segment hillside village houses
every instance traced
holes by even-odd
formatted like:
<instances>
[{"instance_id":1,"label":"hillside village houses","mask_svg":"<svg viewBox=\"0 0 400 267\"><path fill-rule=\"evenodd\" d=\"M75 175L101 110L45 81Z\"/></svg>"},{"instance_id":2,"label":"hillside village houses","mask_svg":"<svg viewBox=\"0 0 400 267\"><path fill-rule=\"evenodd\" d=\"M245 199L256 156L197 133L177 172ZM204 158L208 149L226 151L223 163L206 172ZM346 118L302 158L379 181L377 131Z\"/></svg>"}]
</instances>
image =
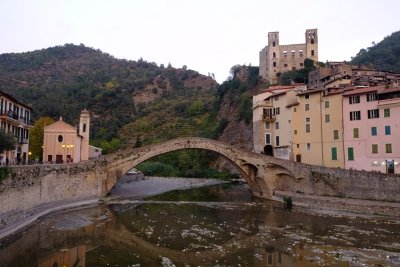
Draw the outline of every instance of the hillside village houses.
<instances>
[{"instance_id":1,"label":"hillside village houses","mask_svg":"<svg viewBox=\"0 0 400 267\"><path fill-rule=\"evenodd\" d=\"M58 164L65 163L75 163L97 157L101 156L101 149L90 145L89 146L90 123L90 114L85 108L80 115L79 127L77 129L73 126L63 121L61 117L59 121L44 127L43 152L43 161L46 163L54 163Z\"/></svg>"},{"instance_id":2,"label":"hillside village houses","mask_svg":"<svg viewBox=\"0 0 400 267\"><path fill-rule=\"evenodd\" d=\"M5 151L0 154L0 165L17 164L24 164L28 163L29 157L29 136L30 130L33 126L31 124L31 120L32 108L16 99L8 94L0 91L0 126L1 130L7 133L11 133L16 138L17 144L15 150Z\"/></svg>"},{"instance_id":3,"label":"hillside village houses","mask_svg":"<svg viewBox=\"0 0 400 267\"><path fill-rule=\"evenodd\" d=\"M345 62L332 62L309 73L309 84L294 84L290 86L272 86L253 97L253 133L254 151L284 159L322 166L392 173L400 173L400 99L399 74L374 70L369 67L349 65ZM260 69L263 64L260 56Z\"/></svg>"}]
</instances>

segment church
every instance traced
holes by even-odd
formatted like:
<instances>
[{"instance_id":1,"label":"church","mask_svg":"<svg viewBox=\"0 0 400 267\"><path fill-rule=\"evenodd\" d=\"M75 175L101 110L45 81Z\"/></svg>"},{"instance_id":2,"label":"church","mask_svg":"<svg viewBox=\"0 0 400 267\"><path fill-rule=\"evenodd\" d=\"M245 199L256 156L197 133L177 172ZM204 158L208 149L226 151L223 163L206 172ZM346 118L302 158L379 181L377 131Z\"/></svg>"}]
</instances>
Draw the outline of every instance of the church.
<instances>
[{"instance_id":1,"label":"church","mask_svg":"<svg viewBox=\"0 0 400 267\"><path fill-rule=\"evenodd\" d=\"M101 156L101 149L89 145L90 115L88 111L85 109L81 112L78 130L77 128L63 121L61 117L59 121L44 127L43 152L43 162L49 164L54 163L58 164L67 163L76 163L82 161L88 160L88 159Z\"/></svg>"}]
</instances>

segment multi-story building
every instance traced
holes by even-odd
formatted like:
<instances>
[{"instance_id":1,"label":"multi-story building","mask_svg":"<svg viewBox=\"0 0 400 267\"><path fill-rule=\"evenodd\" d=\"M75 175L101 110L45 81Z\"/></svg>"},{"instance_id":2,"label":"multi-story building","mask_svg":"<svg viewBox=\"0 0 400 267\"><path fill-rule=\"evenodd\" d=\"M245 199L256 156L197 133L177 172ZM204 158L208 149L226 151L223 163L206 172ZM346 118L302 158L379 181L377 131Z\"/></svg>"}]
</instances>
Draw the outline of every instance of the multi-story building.
<instances>
[{"instance_id":1,"label":"multi-story building","mask_svg":"<svg viewBox=\"0 0 400 267\"><path fill-rule=\"evenodd\" d=\"M348 169L353 169L371 171L377 171L391 173L400 173L398 166L400 159L400 87L395 87L387 88L384 86L377 86L375 87L357 88L353 90L343 93L343 113L344 135L344 145L346 157L345 166Z\"/></svg>"},{"instance_id":2,"label":"multi-story building","mask_svg":"<svg viewBox=\"0 0 400 267\"><path fill-rule=\"evenodd\" d=\"M30 128L32 128L31 121L32 108L25 104L19 101L13 97L5 93L0 91L0 129L7 133L11 133L15 138L17 142L16 148L13 150L3 152L0 156L0 164L25 164L28 162L29 154L29 136Z\"/></svg>"},{"instance_id":3,"label":"multi-story building","mask_svg":"<svg viewBox=\"0 0 400 267\"><path fill-rule=\"evenodd\" d=\"M364 66L351 65L346 62L328 62L324 67L320 67L310 72L309 75L308 88L311 89L342 88L349 86L370 86L399 84L400 80L400 74L397 74L385 71L376 70L370 67Z\"/></svg>"},{"instance_id":4,"label":"multi-story building","mask_svg":"<svg viewBox=\"0 0 400 267\"><path fill-rule=\"evenodd\" d=\"M292 154L292 137L293 133L292 128L292 106L297 104L297 93L306 89L305 84L297 84L299 85L287 86L280 86L270 87L269 89L262 93L253 97L253 129L254 151L259 153L263 153L284 159L293 159Z\"/></svg>"},{"instance_id":5,"label":"multi-story building","mask_svg":"<svg viewBox=\"0 0 400 267\"><path fill-rule=\"evenodd\" d=\"M304 60L308 58L318 62L318 36L317 29L308 29L305 33L305 43L303 44L280 45L279 36L279 32L268 32L268 45L261 50L260 53L259 75L268 80L270 84L278 84L278 77L281 73L292 70L303 69L304 67Z\"/></svg>"}]
</instances>

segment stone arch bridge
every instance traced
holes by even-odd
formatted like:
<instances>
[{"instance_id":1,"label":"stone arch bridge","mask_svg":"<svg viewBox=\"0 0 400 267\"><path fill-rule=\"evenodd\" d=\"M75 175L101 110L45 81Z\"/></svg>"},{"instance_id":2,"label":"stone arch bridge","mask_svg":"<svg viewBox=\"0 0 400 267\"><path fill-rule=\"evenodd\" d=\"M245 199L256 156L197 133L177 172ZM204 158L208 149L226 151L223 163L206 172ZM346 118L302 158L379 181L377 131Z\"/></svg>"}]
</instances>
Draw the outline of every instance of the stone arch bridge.
<instances>
[{"instance_id":1,"label":"stone arch bridge","mask_svg":"<svg viewBox=\"0 0 400 267\"><path fill-rule=\"evenodd\" d=\"M276 191L296 192L313 195L335 196L364 199L370 199L400 202L400 180L398 176L348 170L315 166L280 159L247 151L222 142L203 138L179 138L158 144L132 149L128 149L93 160L72 164L20 166L13 167L11 174L0 182L0 214L20 210L26 210L42 205L47 205L57 203L74 202L87 199L98 199L105 196L123 175L129 170L142 162L159 155L173 151L189 149L202 149L216 152L229 161L240 173L247 182L254 196L275 200L280 200L275 195Z\"/></svg>"}]
</instances>

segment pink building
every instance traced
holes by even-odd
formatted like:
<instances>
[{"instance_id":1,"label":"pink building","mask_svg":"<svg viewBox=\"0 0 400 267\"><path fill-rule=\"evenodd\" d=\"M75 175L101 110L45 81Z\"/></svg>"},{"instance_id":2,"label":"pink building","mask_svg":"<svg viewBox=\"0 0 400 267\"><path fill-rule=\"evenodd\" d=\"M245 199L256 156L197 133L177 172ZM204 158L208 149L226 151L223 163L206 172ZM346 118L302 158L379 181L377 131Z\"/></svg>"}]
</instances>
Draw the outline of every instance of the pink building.
<instances>
[{"instance_id":1,"label":"pink building","mask_svg":"<svg viewBox=\"0 0 400 267\"><path fill-rule=\"evenodd\" d=\"M370 171L375 171L391 173L400 173L400 166L398 165L400 161L400 87L392 88L385 88L385 86L375 86L377 87L357 88L343 93L343 113L345 164L345 168Z\"/></svg>"}]
</instances>

